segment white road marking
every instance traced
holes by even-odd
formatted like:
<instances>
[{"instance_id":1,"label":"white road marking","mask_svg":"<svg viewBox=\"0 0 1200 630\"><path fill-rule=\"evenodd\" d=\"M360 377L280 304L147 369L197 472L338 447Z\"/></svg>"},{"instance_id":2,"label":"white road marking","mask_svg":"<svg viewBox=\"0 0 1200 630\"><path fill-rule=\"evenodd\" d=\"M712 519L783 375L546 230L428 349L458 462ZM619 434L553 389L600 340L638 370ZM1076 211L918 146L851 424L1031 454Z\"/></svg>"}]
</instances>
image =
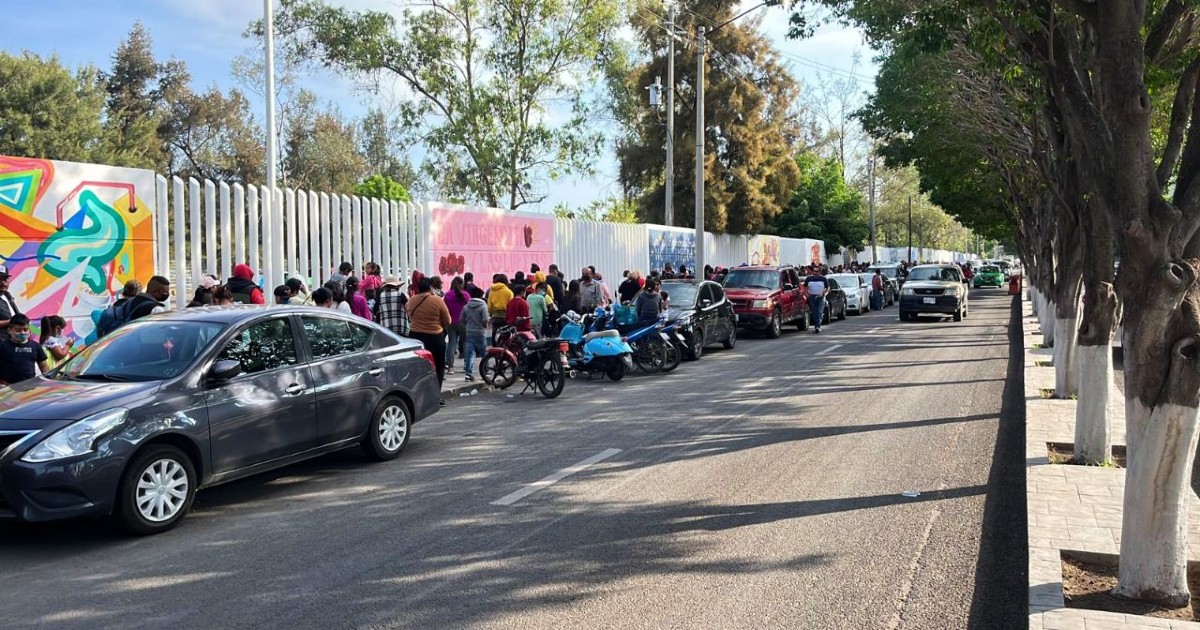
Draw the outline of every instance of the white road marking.
<instances>
[{"instance_id":1,"label":"white road marking","mask_svg":"<svg viewBox=\"0 0 1200 630\"><path fill-rule=\"evenodd\" d=\"M610 448L581 461L571 466L558 471L517 491L510 493L490 504L499 506L509 506L526 497L559 481L621 452L621 449Z\"/></svg>"},{"instance_id":2,"label":"white road marking","mask_svg":"<svg viewBox=\"0 0 1200 630\"><path fill-rule=\"evenodd\" d=\"M835 344L815 353L818 356L827 354L842 347L845 344Z\"/></svg>"}]
</instances>

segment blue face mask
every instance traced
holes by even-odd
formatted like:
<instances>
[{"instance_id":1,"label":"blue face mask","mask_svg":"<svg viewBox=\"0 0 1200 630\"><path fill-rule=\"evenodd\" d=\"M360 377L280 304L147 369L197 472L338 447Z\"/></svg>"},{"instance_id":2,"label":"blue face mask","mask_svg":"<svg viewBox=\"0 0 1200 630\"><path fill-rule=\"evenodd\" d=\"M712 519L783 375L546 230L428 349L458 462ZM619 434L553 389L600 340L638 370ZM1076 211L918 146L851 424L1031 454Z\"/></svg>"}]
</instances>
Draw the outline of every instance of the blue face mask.
<instances>
[{"instance_id":1,"label":"blue face mask","mask_svg":"<svg viewBox=\"0 0 1200 630\"><path fill-rule=\"evenodd\" d=\"M23 333L13 333L13 337L15 342L21 344L27 343L31 339L31 335L28 331Z\"/></svg>"}]
</instances>

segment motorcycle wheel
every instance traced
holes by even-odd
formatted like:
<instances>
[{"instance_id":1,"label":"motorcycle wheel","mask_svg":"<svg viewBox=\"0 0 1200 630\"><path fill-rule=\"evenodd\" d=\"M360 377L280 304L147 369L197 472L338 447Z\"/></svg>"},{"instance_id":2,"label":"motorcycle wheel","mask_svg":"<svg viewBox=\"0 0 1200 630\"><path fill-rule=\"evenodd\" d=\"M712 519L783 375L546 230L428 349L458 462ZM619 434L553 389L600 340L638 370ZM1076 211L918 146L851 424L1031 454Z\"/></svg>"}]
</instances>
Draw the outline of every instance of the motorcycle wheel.
<instances>
[{"instance_id":1,"label":"motorcycle wheel","mask_svg":"<svg viewBox=\"0 0 1200 630\"><path fill-rule=\"evenodd\" d=\"M485 383L498 389L506 389L516 383L516 365L506 357L488 356L483 358L480 364L480 376Z\"/></svg>"},{"instance_id":2,"label":"motorcycle wheel","mask_svg":"<svg viewBox=\"0 0 1200 630\"><path fill-rule=\"evenodd\" d=\"M664 360L661 372L668 373L674 370L680 365L682 353L678 347L673 344L663 344Z\"/></svg>"},{"instance_id":3,"label":"motorcycle wheel","mask_svg":"<svg viewBox=\"0 0 1200 630\"><path fill-rule=\"evenodd\" d=\"M624 361L619 358L613 360L605 373L609 379L615 382L619 381L624 377L626 369Z\"/></svg>"},{"instance_id":4,"label":"motorcycle wheel","mask_svg":"<svg viewBox=\"0 0 1200 630\"><path fill-rule=\"evenodd\" d=\"M633 355L633 361L636 368L640 371L650 374L660 372L665 361L665 354L661 344L651 340L638 342Z\"/></svg>"},{"instance_id":5,"label":"motorcycle wheel","mask_svg":"<svg viewBox=\"0 0 1200 630\"><path fill-rule=\"evenodd\" d=\"M537 385L539 391L545 398L552 399L561 394L564 388L566 377L565 369L562 364L561 357L557 354L550 354L543 358Z\"/></svg>"}]
</instances>

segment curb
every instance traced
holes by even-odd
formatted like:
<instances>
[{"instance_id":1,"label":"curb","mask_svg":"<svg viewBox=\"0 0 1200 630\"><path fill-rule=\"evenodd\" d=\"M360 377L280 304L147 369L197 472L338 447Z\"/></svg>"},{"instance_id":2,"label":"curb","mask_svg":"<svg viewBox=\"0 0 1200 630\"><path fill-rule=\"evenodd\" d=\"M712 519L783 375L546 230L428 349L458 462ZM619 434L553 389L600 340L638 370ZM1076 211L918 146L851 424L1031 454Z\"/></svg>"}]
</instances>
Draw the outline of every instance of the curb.
<instances>
[{"instance_id":1,"label":"curb","mask_svg":"<svg viewBox=\"0 0 1200 630\"><path fill-rule=\"evenodd\" d=\"M480 392L487 391L491 389L486 383L480 382L461 382L463 383L453 385L448 388L441 390L441 400L447 401L465 394L470 395L474 392Z\"/></svg>"}]
</instances>

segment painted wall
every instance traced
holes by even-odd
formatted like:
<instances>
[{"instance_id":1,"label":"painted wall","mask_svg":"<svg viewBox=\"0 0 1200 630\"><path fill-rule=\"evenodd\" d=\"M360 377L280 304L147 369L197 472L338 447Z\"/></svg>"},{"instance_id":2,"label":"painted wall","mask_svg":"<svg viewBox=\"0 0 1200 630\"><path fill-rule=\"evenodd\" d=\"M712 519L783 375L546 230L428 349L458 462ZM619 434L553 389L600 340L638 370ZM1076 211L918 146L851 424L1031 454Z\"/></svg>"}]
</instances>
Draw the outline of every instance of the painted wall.
<instances>
[{"instance_id":1,"label":"painted wall","mask_svg":"<svg viewBox=\"0 0 1200 630\"><path fill-rule=\"evenodd\" d=\"M650 270L663 269L666 264L670 263L677 272L681 264L690 270L694 270L695 262L695 250L696 242L694 230L679 228L653 226L648 228L649 263Z\"/></svg>"},{"instance_id":2,"label":"painted wall","mask_svg":"<svg viewBox=\"0 0 1200 630\"><path fill-rule=\"evenodd\" d=\"M447 287L454 276L469 272L474 273L478 286L489 285L493 274L503 273L511 277L518 270L528 273L531 264L536 263L544 269L555 260L555 218L551 216L509 212L493 209L481 210L446 204L430 204L430 248L432 265L426 273L441 275Z\"/></svg>"},{"instance_id":3,"label":"painted wall","mask_svg":"<svg viewBox=\"0 0 1200 630\"><path fill-rule=\"evenodd\" d=\"M749 244L748 263L751 265L777 265L781 263L780 237L763 235L759 235L750 238Z\"/></svg>"},{"instance_id":4,"label":"painted wall","mask_svg":"<svg viewBox=\"0 0 1200 630\"><path fill-rule=\"evenodd\" d=\"M68 333L87 339L93 332L92 312L105 307L127 280L136 278L145 283L155 272L155 174L151 171L94 165L0 156L0 257L10 270L10 290L19 308L35 321L45 315L59 314L68 320Z\"/></svg>"}]
</instances>

